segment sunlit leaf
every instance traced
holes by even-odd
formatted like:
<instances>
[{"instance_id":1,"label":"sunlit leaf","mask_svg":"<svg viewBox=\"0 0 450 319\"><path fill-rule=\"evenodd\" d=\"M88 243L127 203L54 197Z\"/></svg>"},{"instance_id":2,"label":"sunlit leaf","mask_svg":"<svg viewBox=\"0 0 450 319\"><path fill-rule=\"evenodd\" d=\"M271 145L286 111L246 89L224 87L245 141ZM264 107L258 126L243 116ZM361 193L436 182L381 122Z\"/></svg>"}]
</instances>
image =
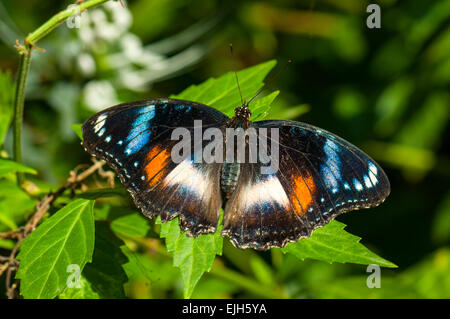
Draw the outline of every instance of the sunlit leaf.
<instances>
[{"instance_id":1,"label":"sunlit leaf","mask_svg":"<svg viewBox=\"0 0 450 319\"><path fill-rule=\"evenodd\" d=\"M94 201L78 199L65 206L45 221L21 243L21 250L17 258L20 262L17 278L21 279L20 292L25 298L54 298L65 289L69 275L67 269L69 265L78 265L81 272L87 263L91 261L94 247L94 220L93 211Z\"/></svg>"},{"instance_id":2,"label":"sunlit leaf","mask_svg":"<svg viewBox=\"0 0 450 319\"><path fill-rule=\"evenodd\" d=\"M280 91L275 91L270 94L261 98L260 98L253 102L250 106L252 114L251 118L249 119L252 121L256 121L264 119L266 117L270 110L270 106L275 99L278 95Z\"/></svg>"},{"instance_id":3,"label":"sunlit leaf","mask_svg":"<svg viewBox=\"0 0 450 319\"><path fill-rule=\"evenodd\" d=\"M229 116L233 116L235 108L242 104L236 82L235 76L233 72L229 72L217 78L211 78L199 85L192 85L179 94L171 96L173 98L185 99L205 104L213 107L221 111ZM275 65L277 63L273 60L237 72L238 77L241 90L244 100L250 99L263 85L263 81L266 76ZM272 101L276 97L272 95L271 97ZM258 117L257 112L253 116ZM260 112L266 111L261 108Z\"/></svg>"},{"instance_id":4,"label":"sunlit leaf","mask_svg":"<svg viewBox=\"0 0 450 319\"><path fill-rule=\"evenodd\" d=\"M320 228L316 229L310 237L302 239L294 243L290 243L281 250L285 253L289 253L294 255L301 260L308 258L320 260L330 263L336 262L345 263L370 264L374 264L386 267L397 267L396 265L380 257L372 252L359 242L361 238L344 231L346 225L335 220Z\"/></svg>"},{"instance_id":5,"label":"sunlit leaf","mask_svg":"<svg viewBox=\"0 0 450 319\"><path fill-rule=\"evenodd\" d=\"M222 250L223 240L220 234L220 226L215 234L202 235L196 238L191 237L187 237L184 233L180 233L178 218L176 218L171 221L165 223L157 222L161 224L161 230L160 234L161 238L165 238L167 250L173 254L173 262L174 266L180 268L184 286L184 297L188 299L191 295L196 284L203 274L211 269L214 260L216 255L222 255Z\"/></svg>"}]
</instances>

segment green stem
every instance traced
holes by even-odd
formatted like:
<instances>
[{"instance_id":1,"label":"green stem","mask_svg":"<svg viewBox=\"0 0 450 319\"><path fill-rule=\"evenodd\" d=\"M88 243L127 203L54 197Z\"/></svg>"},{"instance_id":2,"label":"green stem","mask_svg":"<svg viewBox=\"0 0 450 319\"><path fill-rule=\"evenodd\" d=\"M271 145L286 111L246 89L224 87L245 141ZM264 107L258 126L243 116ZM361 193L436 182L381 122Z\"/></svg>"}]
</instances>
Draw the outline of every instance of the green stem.
<instances>
[{"instance_id":1,"label":"green stem","mask_svg":"<svg viewBox=\"0 0 450 319\"><path fill-rule=\"evenodd\" d=\"M109 0L88 0L75 7L64 10L55 15L33 32L28 35L25 40L25 47L18 45L18 49L21 56L19 66L14 103L14 118L13 141L14 158L16 162L22 163L21 135L24 109L24 104L26 83L30 67L31 56L32 50L36 43L37 42L72 15L76 14L107 1ZM20 187L25 179L23 173L17 173L17 182Z\"/></svg>"},{"instance_id":2,"label":"green stem","mask_svg":"<svg viewBox=\"0 0 450 319\"><path fill-rule=\"evenodd\" d=\"M90 8L110 0L89 0L82 3L75 7L69 8L60 12L55 15L33 32L28 35L26 39L27 44L35 45L37 41L41 39L50 32L72 15L78 14Z\"/></svg>"},{"instance_id":3,"label":"green stem","mask_svg":"<svg viewBox=\"0 0 450 319\"><path fill-rule=\"evenodd\" d=\"M13 145L14 153L14 158L16 162L22 163L21 136L23 116L24 104L26 81L30 67L31 54L31 50L27 50L23 52L20 58L18 75L16 87L14 107L14 127L13 131L14 141ZM19 186L23 184L24 178L24 174L18 171L17 176L17 182Z\"/></svg>"}]
</instances>

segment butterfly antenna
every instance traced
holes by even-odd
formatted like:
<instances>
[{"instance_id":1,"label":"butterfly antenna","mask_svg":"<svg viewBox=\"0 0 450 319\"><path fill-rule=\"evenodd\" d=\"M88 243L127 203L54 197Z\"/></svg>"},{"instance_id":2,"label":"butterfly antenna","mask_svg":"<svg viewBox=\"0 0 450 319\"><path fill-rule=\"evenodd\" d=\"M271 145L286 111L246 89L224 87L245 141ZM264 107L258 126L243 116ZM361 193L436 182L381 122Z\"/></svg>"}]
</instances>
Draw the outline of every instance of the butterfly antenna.
<instances>
[{"instance_id":1,"label":"butterfly antenna","mask_svg":"<svg viewBox=\"0 0 450 319\"><path fill-rule=\"evenodd\" d=\"M266 84L258 90L254 96L246 103L249 104L262 92L264 88L274 81L291 62L292 64L292 60L289 59L285 65L272 77L268 80Z\"/></svg>"},{"instance_id":2,"label":"butterfly antenna","mask_svg":"<svg viewBox=\"0 0 450 319\"><path fill-rule=\"evenodd\" d=\"M233 48L232 43L230 43L229 46L230 46L230 50L232 59L233 67L236 80L238 89L240 96L242 105L244 105L244 102L241 91L237 74L236 67L234 59Z\"/></svg>"}]
</instances>

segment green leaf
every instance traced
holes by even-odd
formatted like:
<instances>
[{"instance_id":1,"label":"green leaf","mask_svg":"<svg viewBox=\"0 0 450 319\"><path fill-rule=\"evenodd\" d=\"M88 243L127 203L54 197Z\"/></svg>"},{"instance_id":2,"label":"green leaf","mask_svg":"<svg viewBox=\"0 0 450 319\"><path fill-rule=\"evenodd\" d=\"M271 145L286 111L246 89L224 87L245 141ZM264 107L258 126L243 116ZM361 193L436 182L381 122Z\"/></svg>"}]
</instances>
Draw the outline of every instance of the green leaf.
<instances>
[{"instance_id":1,"label":"green leaf","mask_svg":"<svg viewBox=\"0 0 450 319\"><path fill-rule=\"evenodd\" d=\"M37 171L34 169L13 161L4 159L0 159L0 177L2 177L10 173L16 172L20 172L33 174L37 174Z\"/></svg>"},{"instance_id":2,"label":"green leaf","mask_svg":"<svg viewBox=\"0 0 450 319\"><path fill-rule=\"evenodd\" d=\"M183 233L180 233L179 223L177 218L165 223L161 223L159 217L156 223L161 224L160 238L165 238L167 250L173 254L173 265L181 270L182 279L184 284L183 289L184 297L189 298L192 294L194 288L201 277L206 271L210 271L216 255L222 255L223 239L220 234L220 225L215 234L200 235L198 238L188 237Z\"/></svg>"},{"instance_id":3,"label":"green leaf","mask_svg":"<svg viewBox=\"0 0 450 319\"><path fill-rule=\"evenodd\" d=\"M148 222L148 220L138 213L135 213L127 215L114 219L111 223L111 228L114 232L120 236L133 237L144 237L150 229Z\"/></svg>"},{"instance_id":4,"label":"green leaf","mask_svg":"<svg viewBox=\"0 0 450 319\"><path fill-rule=\"evenodd\" d=\"M9 71L5 72L0 72L0 149L3 145L4 141L8 128L9 127L13 117L13 105L14 87L14 83L12 79L11 73Z\"/></svg>"},{"instance_id":5,"label":"green leaf","mask_svg":"<svg viewBox=\"0 0 450 319\"><path fill-rule=\"evenodd\" d=\"M98 293L101 298L111 299L112 298L125 298L125 294L123 285L128 281L127 275L121 266L129 261L120 248L124 243L113 234L106 223L95 222L95 246L92 263L86 265L83 271L83 275L90 283L94 291Z\"/></svg>"},{"instance_id":6,"label":"green leaf","mask_svg":"<svg viewBox=\"0 0 450 319\"><path fill-rule=\"evenodd\" d=\"M170 96L174 98L189 100L209 105L230 116L234 116L234 109L238 106L242 104L236 82L235 76L233 72L229 72L217 78L211 78L199 85L192 85L179 94ZM237 72L239 78L239 82L243 98L247 100L254 96L257 91L263 86L263 80L270 71L276 64L276 60L272 60ZM251 108L253 113L253 106Z\"/></svg>"},{"instance_id":7,"label":"green leaf","mask_svg":"<svg viewBox=\"0 0 450 319\"><path fill-rule=\"evenodd\" d=\"M270 106L275 99L278 95L280 91L275 91L270 94L261 98L256 100L251 106L251 110L252 114L250 120L253 121L261 120L265 118L269 112L270 108Z\"/></svg>"},{"instance_id":8,"label":"green leaf","mask_svg":"<svg viewBox=\"0 0 450 319\"><path fill-rule=\"evenodd\" d=\"M94 245L94 220L93 211L94 201L78 199L65 206L45 221L21 243L21 250L17 258L21 261L16 277L21 279L20 292L26 298L54 298L64 290L69 274L66 268L72 264L78 265L81 272L87 262L91 262Z\"/></svg>"},{"instance_id":9,"label":"green leaf","mask_svg":"<svg viewBox=\"0 0 450 319\"><path fill-rule=\"evenodd\" d=\"M94 290L91 283L82 275L81 277L80 275L80 283L81 287L79 288L68 288L57 297L60 299L100 299L100 295L95 291Z\"/></svg>"},{"instance_id":10,"label":"green leaf","mask_svg":"<svg viewBox=\"0 0 450 319\"><path fill-rule=\"evenodd\" d=\"M71 127L72 129L81 140L83 140L82 130L81 127L82 129L82 124L72 124Z\"/></svg>"},{"instance_id":11,"label":"green leaf","mask_svg":"<svg viewBox=\"0 0 450 319\"><path fill-rule=\"evenodd\" d=\"M333 220L328 224L320 228L316 229L310 237L302 239L294 243L290 243L285 247L281 249L284 253L289 253L294 255L301 260L308 258L320 260L331 263L334 262L364 264L375 264L386 267L394 268L396 265L376 255L359 242L361 238L344 231L346 225L340 222Z\"/></svg>"}]
</instances>

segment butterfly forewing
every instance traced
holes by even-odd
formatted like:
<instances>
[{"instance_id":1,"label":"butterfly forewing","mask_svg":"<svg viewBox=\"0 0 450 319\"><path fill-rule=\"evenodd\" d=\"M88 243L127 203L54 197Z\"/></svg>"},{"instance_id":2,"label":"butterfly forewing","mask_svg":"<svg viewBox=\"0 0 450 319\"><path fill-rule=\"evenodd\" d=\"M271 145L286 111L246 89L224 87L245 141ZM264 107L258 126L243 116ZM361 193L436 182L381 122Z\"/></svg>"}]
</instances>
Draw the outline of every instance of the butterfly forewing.
<instances>
[{"instance_id":1,"label":"butterfly forewing","mask_svg":"<svg viewBox=\"0 0 450 319\"><path fill-rule=\"evenodd\" d=\"M205 105L192 102L172 99L155 99L123 104L105 110L88 119L83 126L83 145L88 152L105 161L116 171L121 181L130 192L136 205L149 217L160 216L164 222L179 215L182 230L193 236L215 231L222 203L220 191L220 164L195 163L194 152L187 154L179 161L172 160L172 148L180 141L170 139L175 128L186 128L192 137L194 134L194 120L201 119L204 126L222 127L230 119L218 111ZM201 150L208 141L202 141ZM192 150L194 142L192 138Z\"/></svg>"}]
</instances>

